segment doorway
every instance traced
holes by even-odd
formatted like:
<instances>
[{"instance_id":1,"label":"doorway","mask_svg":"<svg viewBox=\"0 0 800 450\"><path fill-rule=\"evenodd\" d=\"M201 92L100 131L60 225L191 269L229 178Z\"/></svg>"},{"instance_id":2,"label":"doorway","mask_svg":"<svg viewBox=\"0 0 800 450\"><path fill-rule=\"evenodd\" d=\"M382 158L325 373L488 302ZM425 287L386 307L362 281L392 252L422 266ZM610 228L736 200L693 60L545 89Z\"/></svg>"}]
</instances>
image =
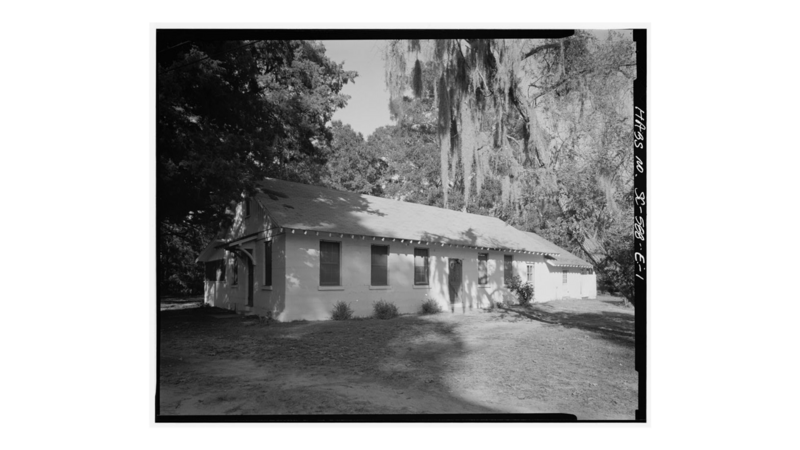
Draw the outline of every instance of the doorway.
<instances>
[{"instance_id":1,"label":"doorway","mask_svg":"<svg viewBox=\"0 0 800 450\"><path fill-rule=\"evenodd\" d=\"M448 288L451 307L451 312L454 312L456 303L461 302L463 310L464 303L461 297L462 267L462 259L449 258L448 265Z\"/></svg>"},{"instance_id":2,"label":"doorway","mask_svg":"<svg viewBox=\"0 0 800 450\"><path fill-rule=\"evenodd\" d=\"M251 257L247 258L247 306L252 307L253 305L254 287L255 279L253 259L252 258L252 251L248 249L245 249Z\"/></svg>"}]
</instances>

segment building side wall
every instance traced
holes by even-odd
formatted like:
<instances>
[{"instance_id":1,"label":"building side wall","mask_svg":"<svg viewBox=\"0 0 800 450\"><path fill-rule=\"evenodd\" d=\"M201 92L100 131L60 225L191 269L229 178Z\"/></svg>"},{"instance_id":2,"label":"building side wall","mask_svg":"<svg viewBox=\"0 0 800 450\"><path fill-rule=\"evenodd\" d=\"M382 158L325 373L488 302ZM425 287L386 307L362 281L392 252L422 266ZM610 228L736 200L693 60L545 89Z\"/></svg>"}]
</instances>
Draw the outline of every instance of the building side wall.
<instances>
[{"instance_id":1,"label":"building side wall","mask_svg":"<svg viewBox=\"0 0 800 450\"><path fill-rule=\"evenodd\" d=\"M583 297L591 299L596 299L597 294L596 285L596 276L595 272L590 274L582 274L582 287Z\"/></svg>"},{"instance_id":2,"label":"building side wall","mask_svg":"<svg viewBox=\"0 0 800 450\"><path fill-rule=\"evenodd\" d=\"M544 257L540 257L534 264L535 266L534 299L533 301L538 303L550 301L556 299L556 292L551 273L549 269L549 265L544 261Z\"/></svg>"},{"instance_id":3,"label":"building side wall","mask_svg":"<svg viewBox=\"0 0 800 450\"><path fill-rule=\"evenodd\" d=\"M581 273L581 269L571 267L567 268L546 264L550 279L550 288L545 301L557 300L567 298L583 298L588 297L589 293L584 293L587 283L584 282L585 275ZM567 281L565 284L562 277L565 270L567 273Z\"/></svg>"},{"instance_id":4,"label":"building side wall","mask_svg":"<svg viewBox=\"0 0 800 450\"><path fill-rule=\"evenodd\" d=\"M278 234L255 240L243 245L243 248L252 250L255 255L253 297L253 306L247 306L247 292L248 286L247 261L239 257L238 272L238 285L233 285L233 275L234 259L238 257L231 252L225 252L225 266L226 272L225 281L219 282L206 281L206 303L214 306L239 312L277 316L282 312L285 306L285 236ZM272 286L265 285L265 243L268 239L272 239Z\"/></svg>"},{"instance_id":5,"label":"building side wall","mask_svg":"<svg viewBox=\"0 0 800 450\"><path fill-rule=\"evenodd\" d=\"M225 235L224 239L228 241L240 238L255 233L271 229L273 225L272 221L267 211L256 198L249 199L250 207L250 215L245 216L244 202L240 202L237 206L234 215L233 223Z\"/></svg>"},{"instance_id":6,"label":"building side wall","mask_svg":"<svg viewBox=\"0 0 800 450\"><path fill-rule=\"evenodd\" d=\"M286 295L285 308L276 318L286 321L306 319L311 320L328 319L334 304L339 301L349 303L356 316L370 316L373 310L373 302L382 299L396 303L401 313L411 313L419 311L422 302L427 298L433 299L445 310L466 310L490 306L491 301L515 298L503 284L503 253L489 251L489 259L487 263L488 283L484 286L478 285L478 250L435 245L429 246L385 241L334 234L297 231L286 235ZM319 286L320 262L319 252L321 240L341 242L341 285L336 287ZM389 246L388 267L388 287L371 286L371 248L372 244ZM460 300L451 306L448 289L449 258L462 259L462 279ZM429 252L429 284L425 286L414 286L414 248L427 248ZM543 257L514 253L514 271L521 279L526 280L527 263L544 264Z\"/></svg>"}]
</instances>

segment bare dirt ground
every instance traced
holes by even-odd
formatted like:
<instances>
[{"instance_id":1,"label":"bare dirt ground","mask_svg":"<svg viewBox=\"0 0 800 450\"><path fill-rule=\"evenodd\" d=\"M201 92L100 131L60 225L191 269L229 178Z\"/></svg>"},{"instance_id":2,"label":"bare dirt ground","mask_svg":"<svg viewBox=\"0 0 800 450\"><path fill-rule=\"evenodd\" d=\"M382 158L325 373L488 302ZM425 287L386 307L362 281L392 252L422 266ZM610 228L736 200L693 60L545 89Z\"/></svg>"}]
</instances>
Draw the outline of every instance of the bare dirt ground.
<instances>
[{"instance_id":1,"label":"bare dirt ground","mask_svg":"<svg viewBox=\"0 0 800 450\"><path fill-rule=\"evenodd\" d=\"M465 314L409 315L386 321L374 319L317 322L269 323L211 308L197 308L161 312L160 367L160 415L211 414L323 414L563 412L577 415L579 419L633 419L637 403L638 376L634 368L634 348L632 338L606 332L544 323L507 311L481 311ZM634 310L595 300L568 300L551 303L550 308L566 316L607 312L628 315L632 322Z\"/></svg>"}]
</instances>

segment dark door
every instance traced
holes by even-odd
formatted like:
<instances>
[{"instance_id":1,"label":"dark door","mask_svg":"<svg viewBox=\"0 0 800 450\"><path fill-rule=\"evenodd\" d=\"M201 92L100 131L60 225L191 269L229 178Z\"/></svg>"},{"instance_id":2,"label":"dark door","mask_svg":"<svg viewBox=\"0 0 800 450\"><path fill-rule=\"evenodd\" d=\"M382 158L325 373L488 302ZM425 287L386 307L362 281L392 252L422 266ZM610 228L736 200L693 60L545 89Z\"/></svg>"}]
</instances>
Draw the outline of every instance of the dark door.
<instances>
[{"instance_id":1,"label":"dark door","mask_svg":"<svg viewBox=\"0 0 800 450\"><path fill-rule=\"evenodd\" d=\"M451 312L454 312L455 304L460 300L460 296L462 276L462 261L459 259L449 258L448 271L448 287L451 306Z\"/></svg>"},{"instance_id":2,"label":"dark door","mask_svg":"<svg viewBox=\"0 0 800 450\"><path fill-rule=\"evenodd\" d=\"M254 273L254 267L253 262L251 258L247 258L247 305L253 307L253 298L255 278ZM251 251L247 250L249 254L253 255Z\"/></svg>"}]
</instances>

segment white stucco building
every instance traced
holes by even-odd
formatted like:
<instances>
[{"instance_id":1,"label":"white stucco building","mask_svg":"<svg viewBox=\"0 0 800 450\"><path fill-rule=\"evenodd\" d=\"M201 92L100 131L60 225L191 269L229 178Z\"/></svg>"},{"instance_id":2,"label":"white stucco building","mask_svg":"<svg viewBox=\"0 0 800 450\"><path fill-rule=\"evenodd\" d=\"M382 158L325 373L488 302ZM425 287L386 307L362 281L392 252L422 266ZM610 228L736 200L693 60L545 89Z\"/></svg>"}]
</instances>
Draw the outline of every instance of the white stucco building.
<instances>
[{"instance_id":1,"label":"white stucco building","mask_svg":"<svg viewBox=\"0 0 800 450\"><path fill-rule=\"evenodd\" d=\"M197 259L206 263L205 302L218 307L264 315L283 321L328 319L334 304L341 300L349 303L357 316L371 315L373 302L382 299L394 302L402 313L417 312L425 298L435 299L446 311L461 311L489 306L492 301L515 298L504 285L515 274L534 285L536 302L565 298L594 298L597 294L595 276L591 265L535 234L521 231L496 218L272 179L266 179L260 193L239 206L234 224L223 238L213 242Z\"/></svg>"}]
</instances>

